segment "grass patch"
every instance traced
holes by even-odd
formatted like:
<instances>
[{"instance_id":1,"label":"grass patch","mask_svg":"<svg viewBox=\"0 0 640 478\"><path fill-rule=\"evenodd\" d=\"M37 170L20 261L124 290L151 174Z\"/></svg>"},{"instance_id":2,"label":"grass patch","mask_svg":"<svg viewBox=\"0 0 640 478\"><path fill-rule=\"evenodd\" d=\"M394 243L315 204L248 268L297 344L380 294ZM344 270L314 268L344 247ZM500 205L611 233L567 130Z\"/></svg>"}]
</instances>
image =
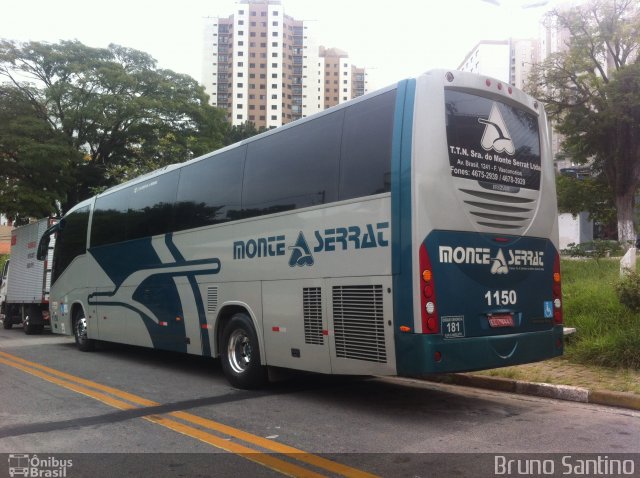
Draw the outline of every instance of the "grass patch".
<instances>
[{"instance_id":1,"label":"grass patch","mask_svg":"<svg viewBox=\"0 0 640 478\"><path fill-rule=\"evenodd\" d=\"M577 333L568 340L565 350L565 354L569 361L618 368L640 369L640 314L633 312L621 305L615 291L615 286L619 280L619 260L563 260L561 265L563 281L564 315L565 326L577 328Z\"/></svg>"}]
</instances>

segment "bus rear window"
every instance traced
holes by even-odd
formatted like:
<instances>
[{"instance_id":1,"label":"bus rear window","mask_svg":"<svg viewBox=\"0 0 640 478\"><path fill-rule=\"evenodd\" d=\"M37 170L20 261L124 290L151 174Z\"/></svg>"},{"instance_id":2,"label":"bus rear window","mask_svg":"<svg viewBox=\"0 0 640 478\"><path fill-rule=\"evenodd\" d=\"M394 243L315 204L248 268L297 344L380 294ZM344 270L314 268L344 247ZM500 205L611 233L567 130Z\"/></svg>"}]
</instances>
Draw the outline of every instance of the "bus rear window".
<instances>
[{"instance_id":1,"label":"bus rear window","mask_svg":"<svg viewBox=\"0 0 640 478\"><path fill-rule=\"evenodd\" d=\"M452 176L478 181L484 188L516 191L520 188L539 190L540 186L541 162L538 123L537 116L527 111L491 99L446 88L445 93L446 125L448 152Z\"/></svg>"}]
</instances>

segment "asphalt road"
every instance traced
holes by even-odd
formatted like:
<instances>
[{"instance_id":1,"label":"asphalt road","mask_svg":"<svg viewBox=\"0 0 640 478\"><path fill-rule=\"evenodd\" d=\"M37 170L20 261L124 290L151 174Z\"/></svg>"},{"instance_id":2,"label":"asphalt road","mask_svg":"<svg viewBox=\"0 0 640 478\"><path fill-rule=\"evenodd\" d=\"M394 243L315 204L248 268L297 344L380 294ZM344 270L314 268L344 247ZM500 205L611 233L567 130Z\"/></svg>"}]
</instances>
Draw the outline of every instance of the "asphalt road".
<instances>
[{"instance_id":1,"label":"asphalt road","mask_svg":"<svg viewBox=\"0 0 640 478\"><path fill-rule=\"evenodd\" d=\"M579 476L583 460L620 461L640 476L640 413L628 410L524 396L397 378L299 376L272 385L261 391L242 391L231 388L222 375L219 361L104 343L94 353L77 352L71 338L53 335L27 336L17 326L12 330L0 330L0 477L24 465L26 455L35 469L61 473L53 476L388 476L427 477L437 476L507 476L507 460L515 460L512 465L553 467L557 476ZM72 466L59 465L69 459Z\"/></svg>"}]
</instances>

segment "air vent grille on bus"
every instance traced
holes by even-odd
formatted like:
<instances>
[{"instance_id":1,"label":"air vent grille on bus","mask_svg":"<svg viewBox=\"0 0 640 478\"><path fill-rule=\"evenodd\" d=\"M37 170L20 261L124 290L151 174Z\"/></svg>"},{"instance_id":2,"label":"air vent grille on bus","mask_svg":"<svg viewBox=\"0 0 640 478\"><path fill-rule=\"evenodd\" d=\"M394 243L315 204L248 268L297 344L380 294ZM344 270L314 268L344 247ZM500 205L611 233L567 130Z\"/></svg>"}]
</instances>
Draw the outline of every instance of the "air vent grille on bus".
<instances>
[{"instance_id":1,"label":"air vent grille on bus","mask_svg":"<svg viewBox=\"0 0 640 478\"><path fill-rule=\"evenodd\" d=\"M500 194L461 188L459 191L474 198L464 199L463 201L467 207L467 211L478 225L495 229L508 230L515 230L524 228L529 224L533 217L536 200L531 198L504 194Z\"/></svg>"},{"instance_id":2,"label":"air vent grille on bus","mask_svg":"<svg viewBox=\"0 0 640 478\"><path fill-rule=\"evenodd\" d=\"M322 321L322 299L320 287L310 287L308 288L303 288L303 302L304 324L305 344L311 344L324 345L324 340Z\"/></svg>"},{"instance_id":3,"label":"air vent grille on bus","mask_svg":"<svg viewBox=\"0 0 640 478\"><path fill-rule=\"evenodd\" d=\"M218 301L218 287L207 287L207 313L214 313L217 311Z\"/></svg>"},{"instance_id":4,"label":"air vent grille on bus","mask_svg":"<svg viewBox=\"0 0 640 478\"><path fill-rule=\"evenodd\" d=\"M363 285L359 286L333 286L333 311L335 344L337 357L383 363L387 362L384 326L383 303L383 289L381 285Z\"/></svg>"}]
</instances>

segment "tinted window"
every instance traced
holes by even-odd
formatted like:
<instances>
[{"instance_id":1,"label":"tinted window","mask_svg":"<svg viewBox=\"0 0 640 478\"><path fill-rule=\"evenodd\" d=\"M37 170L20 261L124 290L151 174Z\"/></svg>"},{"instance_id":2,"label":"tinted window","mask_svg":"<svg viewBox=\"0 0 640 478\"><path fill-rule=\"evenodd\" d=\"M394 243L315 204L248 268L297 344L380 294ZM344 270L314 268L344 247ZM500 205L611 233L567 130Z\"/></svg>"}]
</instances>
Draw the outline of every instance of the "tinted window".
<instances>
[{"instance_id":1,"label":"tinted window","mask_svg":"<svg viewBox=\"0 0 640 478\"><path fill-rule=\"evenodd\" d=\"M242 185L242 175L246 146L241 146L186 166L181 169L176 207L175 230L181 230L225 222L239 217Z\"/></svg>"},{"instance_id":2,"label":"tinted window","mask_svg":"<svg viewBox=\"0 0 640 478\"><path fill-rule=\"evenodd\" d=\"M86 249L86 240L89 215L89 205L73 212L61 219L54 249L54 257L52 271L52 282L54 282L77 256L85 253Z\"/></svg>"},{"instance_id":3,"label":"tinted window","mask_svg":"<svg viewBox=\"0 0 640 478\"><path fill-rule=\"evenodd\" d=\"M176 196L179 172L175 170L158 176L130 187L127 220L127 239L134 239L168 233L172 229L173 209Z\"/></svg>"},{"instance_id":4,"label":"tinted window","mask_svg":"<svg viewBox=\"0 0 640 478\"><path fill-rule=\"evenodd\" d=\"M447 137L451 170L453 176L477 181L485 188L503 191L516 191L520 188L539 190L540 184L541 159L537 116L525 110L484 97L447 89L445 95Z\"/></svg>"},{"instance_id":5,"label":"tinted window","mask_svg":"<svg viewBox=\"0 0 640 478\"><path fill-rule=\"evenodd\" d=\"M343 111L333 113L299 125L250 143L248 147L244 179L242 204L245 217L255 216L337 201L338 164L342 131Z\"/></svg>"},{"instance_id":6,"label":"tinted window","mask_svg":"<svg viewBox=\"0 0 640 478\"><path fill-rule=\"evenodd\" d=\"M91 247L118 242L126 240L126 219L128 208L128 200L130 192L130 187L104 196L97 199L93 215L91 235Z\"/></svg>"},{"instance_id":7,"label":"tinted window","mask_svg":"<svg viewBox=\"0 0 640 478\"><path fill-rule=\"evenodd\" d=\"M340 200L382 193L390 191L391 157L393 122L395 107L396 90L393 90L356 104L347 108L345 113L340 170Z\"/></svg>"}]
</instances>

